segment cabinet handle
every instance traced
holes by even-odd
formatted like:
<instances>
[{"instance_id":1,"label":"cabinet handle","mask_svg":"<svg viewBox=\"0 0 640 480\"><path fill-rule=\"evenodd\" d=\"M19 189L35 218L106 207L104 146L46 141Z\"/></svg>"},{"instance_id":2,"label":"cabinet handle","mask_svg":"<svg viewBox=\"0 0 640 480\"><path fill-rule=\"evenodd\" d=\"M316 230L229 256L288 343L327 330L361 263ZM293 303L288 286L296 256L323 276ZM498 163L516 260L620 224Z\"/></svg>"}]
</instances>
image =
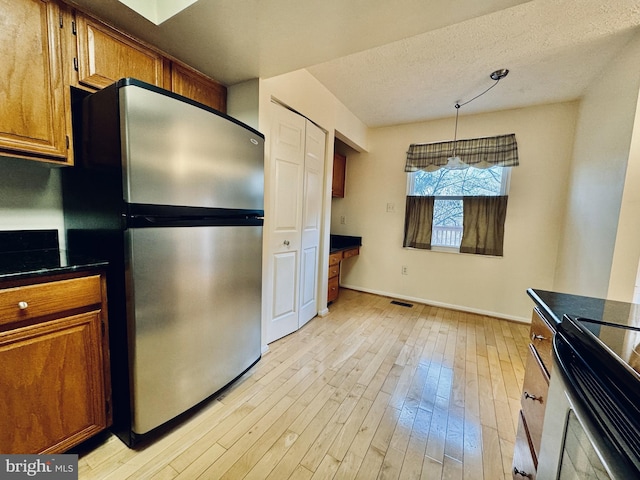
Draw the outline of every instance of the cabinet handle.
<instances>
[{"instance_id":1,"label":"cabinet handle","mask_svg":"<svg viewBox=\"0 0 640 480\"><path fill-rule=\"evenodd\" d=\"M516 467L513 468L513 473L514 475L518 475L523 477L531 479L532 477L532 475L525 472L526 471L520 470Z\"/></svg>"},{"instance_id":2,"label":"cabinet handle","mask_svg":"<svg viewBox=\"0 0 640 480\"><path fill-rule=\"evenodd\" d=\"M530 394L526 391L525 390L523 395L525 399L530 399L534 401L539 401L541 404L542 402L542 398L532 394Z\"/></svg>"},{"instance_id":3,"label":"cabinet handle","mask_svg":"<svg viewBox=\"0 0 640 480\"><path fill-rule=\"evenodd\" d=\"M547 339L545 336L533 333L531 336L531 339L535 341L536 340L540 341L547 340Z\"/></svg>"},{"instance_id":4,"label":"cabinet handle","mask_svg":"<svg viewBox=\"0 0 640 480\"><path fill-rule=\"evenodd\" d=\"M28 308L28 303L24 301L20 301L19 303L18 301L18 307L20 310L24 310Z\"/></svg>"}]
</instances>

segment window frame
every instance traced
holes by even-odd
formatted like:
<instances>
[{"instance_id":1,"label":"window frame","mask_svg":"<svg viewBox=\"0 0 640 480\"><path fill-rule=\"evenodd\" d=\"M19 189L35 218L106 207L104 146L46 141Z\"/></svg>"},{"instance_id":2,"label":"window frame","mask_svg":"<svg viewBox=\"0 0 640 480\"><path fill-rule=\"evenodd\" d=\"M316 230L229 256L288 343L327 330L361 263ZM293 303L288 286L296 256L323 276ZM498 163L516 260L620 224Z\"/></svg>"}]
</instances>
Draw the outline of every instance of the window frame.
<instances>
[{"instance_id":1,"label":"window frame","mask_svg":"<svg viewBox=\"0 0 640 480\"><path fill-rule=\"evenodd\" d=\"M508 166L509 167L497 166L502 169L501 178L500 193L498 193L494 196L502 196L509 194L511 179L512 167ZM407 181L406 196L420 196L415 193L415 177L420 171L420 170L413 172L407 172ZM431 251L450 253L460 253L460 244L456 247L441 245L434 245L432 242L431 247ZM463 195L431 195L434 199L434 212L435 210L435 202L442 200L463 200ZM476 168L471 166L470 166L466 168ZM492 196L494 195L483 195L486 196Z\"/></svg>"}]
</instances>

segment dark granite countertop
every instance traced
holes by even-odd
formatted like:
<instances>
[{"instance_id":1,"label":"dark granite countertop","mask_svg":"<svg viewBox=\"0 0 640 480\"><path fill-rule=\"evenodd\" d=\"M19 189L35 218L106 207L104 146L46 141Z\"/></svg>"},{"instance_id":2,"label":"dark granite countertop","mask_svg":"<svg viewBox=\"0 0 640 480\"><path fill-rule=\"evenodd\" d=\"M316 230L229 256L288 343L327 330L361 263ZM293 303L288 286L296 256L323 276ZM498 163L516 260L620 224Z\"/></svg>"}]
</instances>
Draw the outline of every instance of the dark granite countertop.
<instances>
[{"instance_id":1,"label":"dark granite countertop","mask_svg":"<svg viewBox=\"0 0 640 480\"><path fill-rule=\"evenodd\" d=\"M540 311L552 326L561 321L564 314L612 323L619 323L621 319L627 319L634 315L640 317L640 305L636 304L591 297L560 293L535 289L528 289L527 293L539 308Z\"/></svg>"},{"instance_id":2,"label":"dark granite countertop","mask_svg":"<svg viewBox=\"0 0 640 480\"><path fill-rule=\"evenodd\" d=\"M331 234L330 237L330 253L334 253L340 251L351 249L362 245L362 237L356 236L337 235Z\"/></svg>"},{"instance_id":3,"label":"dark granite countertop","mask_svg":"<svg viewBox=\"0 0 640 480\"><path fill-rule=\"evenodd\" d=\"M105 267L108 263L104 260L92 258L70 251L59 249L57 230L31 230L29 231L0 231L0 280L8 280L65 273L88 269Z\"/></svg>"}]
</instances>

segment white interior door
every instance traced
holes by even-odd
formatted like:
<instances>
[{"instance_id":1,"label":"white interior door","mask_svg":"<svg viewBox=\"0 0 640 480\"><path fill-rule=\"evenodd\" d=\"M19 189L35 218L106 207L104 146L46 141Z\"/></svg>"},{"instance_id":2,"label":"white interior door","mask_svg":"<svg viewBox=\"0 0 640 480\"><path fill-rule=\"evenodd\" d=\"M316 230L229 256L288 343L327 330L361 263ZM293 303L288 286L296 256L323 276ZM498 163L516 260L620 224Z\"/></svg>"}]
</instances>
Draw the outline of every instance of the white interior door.
<instances>
[{"instance_id":1,"label":"white interior door","mask_svg":"<svg viewBox=\"0 0 640 480\"><path fill-rule=\"evenodd\" d=\"M324 132L311 122L306 120L304 180L301 241L300 282L300 295L298 328L302 326L315 316L318 311L318 279L319 253L323 191L325 144L326 137Z\"/></svg>"},{"instance_id":2,"label":"white interior door","mask_svg":"<svg viewBox=\"0 0 640 480\"><path fill-rule=\"evenodd\" d=\"M269 299L269 313L267 329L267 344L298 329L299 322L299 283L304 168L306 119L279 105L271 103L273 117L270 152L271 164L269 175L271 192L269 232L265 232L269 240L269 254L268 268L271 278L267 288Z\"/></svg>"}]
</instances>

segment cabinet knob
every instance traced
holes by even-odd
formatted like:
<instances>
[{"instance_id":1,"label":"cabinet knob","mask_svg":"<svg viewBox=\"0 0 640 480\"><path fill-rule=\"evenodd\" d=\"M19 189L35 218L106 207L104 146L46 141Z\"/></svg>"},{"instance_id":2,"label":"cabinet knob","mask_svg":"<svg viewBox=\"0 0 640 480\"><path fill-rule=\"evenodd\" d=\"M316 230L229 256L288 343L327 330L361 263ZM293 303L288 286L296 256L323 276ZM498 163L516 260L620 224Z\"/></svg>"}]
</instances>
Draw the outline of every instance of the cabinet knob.
<instances>
[{"instance_id":1,"label":"cabinet knob","mask_svg":"<svg viewBox=\"0 0 640 480\"><path fill-rule=\"evenodd\" d=\"M541 341L546 340L546 338L545 336L533 333L531 336L531 339L535 341L536 340Z\"/></svg>"},{"instance_id":2,"label":"cabinet knob","mask_svg":"<svg viewBox=\"0 0 640 480\"><path fill-rule=\"evenodd\" d=\"M19 303L18 301L18 307L20 310L24 310L28 308L28 303L24 301L20 301Z\"/></svg>"},{"instance_id":3,"label":"cabinet knob","mask_svg":"<svg viewBox=\"0 0 640 480\"><path fill-rule=\"evenodd\" d=\"M527 478L532 478L532 475L525 472L526 471L520 470L516 467L515 468L514 466L513 471L514 476L517 475Z\"/></svg>"},{"instance_id":4,"label":"cabinet knob","mask_svg":"<svg viewBox=\"0 0 640 480\"><path fill-rule=\"evenodd\" d=\"M289 246L290 244L291 243L287 240L286 239L283 243L285 246Z\"/></svg>"}]
</instances>

